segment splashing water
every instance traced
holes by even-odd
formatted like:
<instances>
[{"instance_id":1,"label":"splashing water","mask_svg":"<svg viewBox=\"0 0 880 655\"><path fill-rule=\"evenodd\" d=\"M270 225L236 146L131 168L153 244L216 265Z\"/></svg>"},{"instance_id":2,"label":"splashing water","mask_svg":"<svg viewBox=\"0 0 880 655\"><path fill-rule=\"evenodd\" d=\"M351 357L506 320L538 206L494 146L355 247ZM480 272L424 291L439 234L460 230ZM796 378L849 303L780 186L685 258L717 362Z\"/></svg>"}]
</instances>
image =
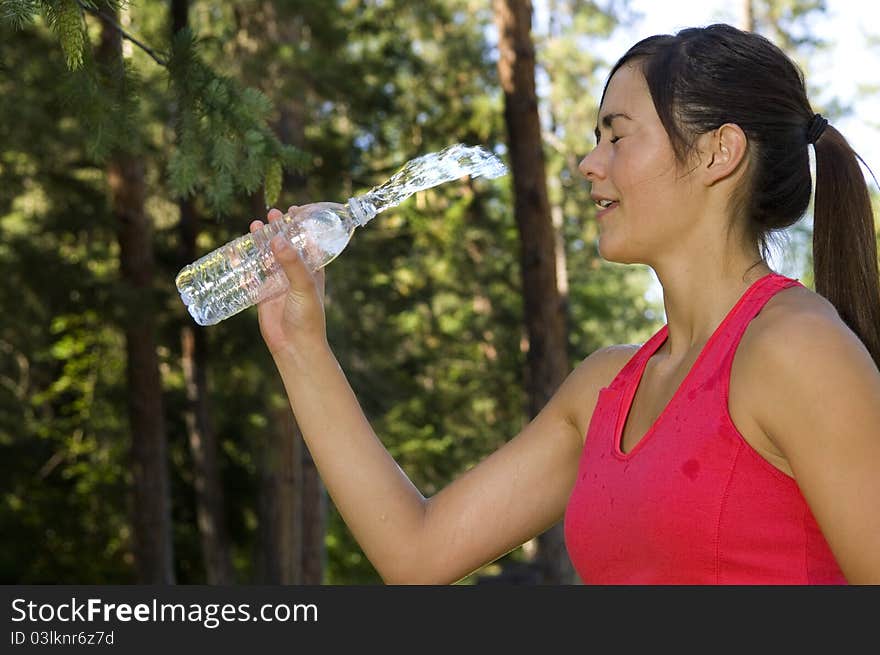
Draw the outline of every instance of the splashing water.
<instances>
[{"instance_id":1,"label":"splashing water","mask_svg":"<svg viewBox=\"0 0 880 655\"><path fill-rule=\"evenodd\" d=\"M293 216L285 214L280 221L269 222L256 232L243 235L182 269L175 280L182 300L199 325L212 325L257 303L284 293L290 284L269 247L272 236L282 233L296 247L309 269L314 271L326 265L342 252L357 227L364 225L380 212L397 205L416 192L465 176L495 178L507 173L505 165L494 155L480 147L455 144L435 153L427 154L411 160L383 184L349 200L347 204L329 203L316 203L302 207Z\"/></svg>"},{"instance_id":2,"label":"splashing water","mask_svg":"<svg viewBox=\"0 0 880 655\"><path fill-rule=\"evenodd\" d=\"M447 147L438 152L426 154L409 161L396 173L384 183L357 197L349 200L349 204L356 219L362 225L379 213L398 204L416 192L430 188L465 176L495 178L505 175L508 171L502 161L482 147L456 144Z\"/></svg>"}]
</instances>

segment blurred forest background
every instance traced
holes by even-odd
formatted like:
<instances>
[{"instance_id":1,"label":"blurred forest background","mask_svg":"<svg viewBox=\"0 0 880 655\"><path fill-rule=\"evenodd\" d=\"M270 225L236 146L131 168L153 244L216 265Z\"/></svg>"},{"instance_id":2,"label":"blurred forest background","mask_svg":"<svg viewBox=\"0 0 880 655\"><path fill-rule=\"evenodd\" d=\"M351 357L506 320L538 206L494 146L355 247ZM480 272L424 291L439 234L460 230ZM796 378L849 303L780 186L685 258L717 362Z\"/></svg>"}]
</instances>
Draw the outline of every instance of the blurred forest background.
<instances>
[{"instance_id":1,"label":"blurred forest background","mask_svg":"<svg viewBox=\"0 0 880 655\"><path fill-rule=\"evenodd\" d=\"M508 0L282 0L127 2L72 0L0 0L0 583L369 584L381 582L329 502L298 433L276 370L259 334L255 308L207 329L195 325L180 301L173 280L181 267L242 233L267 207L344 200L382 182L410 158L459 142L489 147L510 165L513 174L494 180L460 180L420 193L357 231L345 252L326 269L329 340L379 437L425 496L431 495L518 432L568 370L596 349L613 343L641 343L664 323L663 308L648 293L652 274L646 267L612 265L597 256L593 205L576 163L592 146L598 99L609 64L594 53L631 15L627 2L563 0L536 1L549 18L541 30L530 29L531 3ZM803 19L824 11L824 3L804 0L739 0L743 24L774 39L809 69L809 54L822 40L803 37ZM461 581L543 583L571 582L557 528ZM808 240L792 240L808 267L801 281L810 285ZM529 77L539 80L537 100L529 92ZM503 52L518 53L513 70Z\"/></svg>"}]
</instances>

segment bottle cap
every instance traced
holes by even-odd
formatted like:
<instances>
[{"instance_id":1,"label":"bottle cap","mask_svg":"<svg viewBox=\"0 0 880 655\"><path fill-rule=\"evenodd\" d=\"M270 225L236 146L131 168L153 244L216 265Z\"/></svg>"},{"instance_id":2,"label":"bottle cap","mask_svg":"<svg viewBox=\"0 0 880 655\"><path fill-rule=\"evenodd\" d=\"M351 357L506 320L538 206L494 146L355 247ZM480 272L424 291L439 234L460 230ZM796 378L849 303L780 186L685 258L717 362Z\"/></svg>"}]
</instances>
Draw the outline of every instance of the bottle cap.
<instances>
[{"instance_id":1,"label":"bottle cap","mask_svg":"<svg viewBox=\"0 0 880 655\"><path fill-rule=\"evenodd\" d=\"M347 203L351 214L359 226L364 226L368 221L372 219L375 214L374 213L369 215L362 203L356 198L350 198Z\"/></svg>"}]
</instances>

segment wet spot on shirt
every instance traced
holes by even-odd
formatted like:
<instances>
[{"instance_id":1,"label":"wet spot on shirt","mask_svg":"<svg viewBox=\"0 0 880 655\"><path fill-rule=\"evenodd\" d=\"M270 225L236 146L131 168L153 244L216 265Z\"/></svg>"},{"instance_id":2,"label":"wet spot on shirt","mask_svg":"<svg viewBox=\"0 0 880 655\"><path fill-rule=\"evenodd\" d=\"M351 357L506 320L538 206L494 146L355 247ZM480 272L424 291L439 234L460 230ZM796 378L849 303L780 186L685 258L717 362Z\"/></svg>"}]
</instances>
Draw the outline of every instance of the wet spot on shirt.
<instances>
[{"instance_id":1,"label":"wet spot on shirt","mask_svg":"<svg viewBox=\"0 0 880 655\"><path fill-rule=\"evenodd\" d=\"M700 466L698 460L690 459L685 462L682 467L682 471L691 481L695 480L699 472Z\"/></svg>"}]
</instances>

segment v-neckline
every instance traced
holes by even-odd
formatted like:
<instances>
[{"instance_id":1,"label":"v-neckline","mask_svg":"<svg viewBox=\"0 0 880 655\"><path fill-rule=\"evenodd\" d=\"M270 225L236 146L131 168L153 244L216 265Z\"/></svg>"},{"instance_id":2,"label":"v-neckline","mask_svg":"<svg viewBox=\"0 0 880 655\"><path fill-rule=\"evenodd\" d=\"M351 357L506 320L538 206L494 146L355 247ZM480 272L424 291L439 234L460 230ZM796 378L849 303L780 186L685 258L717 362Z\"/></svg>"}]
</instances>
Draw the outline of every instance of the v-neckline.
<instances>
[{"instance_id":1,"label":"v-neckline","mask_svg":"<svg viewBox=\"0 0 880 655\"><path fill-rule=\"evenodd\" d=\"M744 292L715 329L701 349L697 357L669 400L645 432L627 453L622 451L622 442L625 425L631 411L635 395L642 380L648 362L666 341L668 337L668 323L663 326L656 336L655 343L639 364L625 390L617 418L613 441L613 451L615 456L622 459L630 459L636 454L655 432L657 426L683 391L711 346L721 333L722 329L737 312L739 308L757 287L766 279L779 275L773 271L755 281Z\"/></svg>"}]
</instances>

